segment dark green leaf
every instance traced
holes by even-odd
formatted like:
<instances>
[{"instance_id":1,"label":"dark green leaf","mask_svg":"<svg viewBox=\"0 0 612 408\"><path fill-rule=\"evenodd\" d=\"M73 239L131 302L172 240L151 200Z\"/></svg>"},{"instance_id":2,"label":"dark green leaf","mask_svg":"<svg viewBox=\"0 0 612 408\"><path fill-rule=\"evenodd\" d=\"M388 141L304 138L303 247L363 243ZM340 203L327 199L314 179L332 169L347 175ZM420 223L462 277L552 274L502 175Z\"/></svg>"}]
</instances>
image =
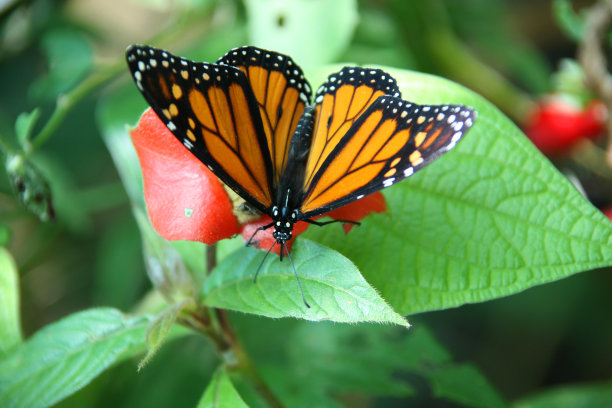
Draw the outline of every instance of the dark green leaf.
<instances>
[{"instance_id":1,"label":"dark green leaf","mask_svg":"<svg viewBox=\"0 0 612 408\"><path fill-rule=\"evenodd\" d=\"M42 99L51 99L70 90L91 70L93 63L93 55L90 45L80 32L73 29L62 28L47 32L43 38L41 46L46 56L49 70L47 75L32 84L31 92L35 98Z\"/></svg>"},{"instance_id":2,"label":"dark green leaf","mask_svg":"<svg viewBox=\"0 0 612 408\"><path fill-rule=\"evenodd\" d=\"M107 222L105 228L98 233L100 239L93 264L95 279L93 283L93 304L100 304L118 308L122 310L128 309L138 302L147 283L147 279L142 256L138 255L142 252L142 240L136 222L131 214L126 213L111 222Z\"/></svg>"},{"instance_id":3,"label":"dark green leaf","mask_svg":"<svg viewBox=\"0 0 612 408\"><path fill-rule=\"evenodd\" d=\"M602 384L574 385L565 386L550 390L528 397L513 404L513 408L546 408L550 407L561 408L607 408L612 406L612 386L609 382Z\"/></svg>"},{"instance_id":4,"label":"dark green leaf","mask_svg":"<svg viewBox=\"0 0 612 408\"><path fill-rule=\"evenodd\" d=\"M435 338L430 331L420 325L407 331L396 327L376 325L340 325L323 322L315 324L303 321L259 319L255 320L234 316L233 321L237 320L238 332L251 333L255 330L266 333L266 337L252 336L245 338L247 349L257 350L253 358L269 384L273 384L278 396L286 406L297 407L322 406L343 406L333 400L334 396L349 395L407 398L414 395L427 394L430 400L430 389L434 390L434 398L449 399L467 406L482 406L489 403L491 407L505 406L505 402L480 372L471 366L454 362L452 356ZM296 367L291 376L287 375L287 367Z\"/></svg>"},{"instance_id":5,"label":"dark green leaf","mask_svg":"<svg viewBox=\"0 0 612 408\"><path fill-rule=\"evenodd\" d=\"M0 222L0 247L5 247L10 243L12 236L11 230L7 225Z\"/></svg>"},{"instance_id":6,"label":"dark green leaf","mask_svg":"<svg viewBox=\"0 0 612 408\"><path fill-rule=\"evenodd\" d=\"M197 406L197 408L247 408L248 406L242 399L233 385L224 367L220 367L214 375Z\"/></svg>"},{"instance_id":7,"label":"dark green leaf","mask_svg":"<svg viewBox=\"0 0 612 408\"><path fill-rule=\"evenodd\" d=\"M463 364L464 365L443 366L429 370L427 375L432 385L433 391L435 396L448 399L462 404L466 406L477 408L485 408L506 407L507 404L490 384L480 371L471 365Z\"/></svg>"},{"instance_id":8,"label":"dark green leaf","mask_svg":"<svg viewBox=\"0 0 612 408\"><path fill-rule=\"evenodd\" d=\"M128 317L116 310L101 308L77 313L45 327L16 349L5 359L0 362L0 394L3 407L48 407L86 385L101 372L118 361L142 352L144 348L146 330L152 320L150 317Z\"/></svg>"},{"instance_id":9,"label":"dark green leaf","mask_svg":"<svg viewBox=\"0 0 612 408\"><path fill-rule=\"evenodd\" d=\"M290 264L287 260L281 264L277 256L269 256L261 267L256 284L252 280L265 254L252 248L243 248L230 255L214 270L205 283L202 293L202 300L205 305L264 315L270 317L295 317L310 320L330 320L340 322L355 322L364 321L387 322L408 326L407 322L390 308L374 289L370 287L353 264L347 259L336 252L304 239L300 239L292 249L296 269L307 301L312 308L307 308L302 301L299 288Z\"/></svg>"},{"instance_id":10,"label":"dark green leaf","mask_svg":"<svg viewBox=\"0 0 612 408\"><path fill-rule=\"evenodd\" d=\"M415 102L436 104L459 103L474 107L479 114L475 124L456 148L414 176L384 191L390 207L386 214L376 214L363 220L362 225L346 235L338 228L310 228L305 235L337 250L355 262L366 278L396 310L404 314L455 307L465 303L479 302L513 294L533 286L563 278L582 271L612 264L612 230L610 222L581 195L525 137L517 127L497 109L481 97L454 83L434 76L393 69L387 69L398 81L404 98Z\"/></svg>"},{"instance_id":11,"label":"dark green leaf","mask_svg":"<svg viewBox=\"0 0 612 408\"><path fill-rule=\"evenodd\" d=\"M22 336L20 324L19 293L18 274L16 265L11 255L6 248L0 247L0 358L4 357L22 342Z\"/></svg>"}]
</instances>

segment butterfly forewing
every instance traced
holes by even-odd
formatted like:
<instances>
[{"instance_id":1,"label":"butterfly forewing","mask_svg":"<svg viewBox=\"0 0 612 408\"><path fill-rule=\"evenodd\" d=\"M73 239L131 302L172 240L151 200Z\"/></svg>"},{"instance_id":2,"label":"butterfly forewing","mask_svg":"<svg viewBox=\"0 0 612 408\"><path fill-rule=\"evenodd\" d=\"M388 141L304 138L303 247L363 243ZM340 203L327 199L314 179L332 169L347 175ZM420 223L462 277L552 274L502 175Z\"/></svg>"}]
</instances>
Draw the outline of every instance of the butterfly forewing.
<instances>
[{"instance_id":1,"label":"butterfly forewing","mask_svg":"<svg viewBox=\"0 0 612 408\"><path fill-rule=\"evenodd\" d=\"M399 98L387 95L376 99L351 126L326 159L305 189L305 195L301 210L304 219L322 214L386 187L413 174L456 145L463 135L473 124L475 113L472 109L461 106L423 106L409 103Z\"/></svg>"},{"instance_id":2,"label":"butterfly forewing","mask_svg":"<svg viewBox=\"0 0 612 408\"><path fill-rule=\"evenodd\" d=\"M258 105L244 72L237 68L220 64L196 63L173 55L165 51L143 46L131 46L127 52L127 61L137 85L147 101L173 134L201 161L205 164L225 183L262 212L266 212L272 204L272 165Z\"/></svg>"},{"instance_id":3,"label":"butterfly forewing","mask_svg":"<svg viewBox=\"0 0 612 408\"><path fill-rule=\"evenodd\" d=\"M367 109L378 97L385 95L400 96L400 92L394 79L383 71L376 69L368 69L357 67L345 67L340 72L330 75L327 80L317 91L315 109L316 121L311 148L306 168L305 188L311 184L314 176L320 171L322 165L348 131L351 126Z\"/></svg>"},{"instance_id":4,"label":"butterfly forewing","mask_svg":"<svg viewBox=\"0 0 612 408\"><path fill-rule=\"evenodd\" d=\"M291 58L282 54L250 46L235 48L219 59L217 63L229 65L239 68L247 77L257 101L271 157L274 183L277 183L286 166L290 140L303 113L306 105L310 103L311 95L311 89L303 74L301 68L293 62Z\"/></svg>"}]
</instances>

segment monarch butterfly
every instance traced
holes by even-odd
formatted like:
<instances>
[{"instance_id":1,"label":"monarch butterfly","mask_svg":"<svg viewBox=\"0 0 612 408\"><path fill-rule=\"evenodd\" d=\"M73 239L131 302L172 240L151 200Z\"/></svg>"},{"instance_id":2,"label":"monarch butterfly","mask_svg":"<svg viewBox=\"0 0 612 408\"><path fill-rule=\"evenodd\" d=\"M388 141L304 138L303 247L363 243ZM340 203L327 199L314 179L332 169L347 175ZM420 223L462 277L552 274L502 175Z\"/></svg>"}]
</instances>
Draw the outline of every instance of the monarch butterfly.
<instances>
[{"instance_id":1,"label":"monarch butterfly","mask_svg":"<svg viewBox=\"0 0 612 408\"><path fill-rule=\"evenodd\" d=\"M380 69L348 67L330 75L316 93L313 105L311 89L300 67L286 55L250 46L232 49L215 63L195 62L149 46L132 45L127 48L126 58L137 87L170 131L221 180L253 207L274 221L258 230L274 228L273 237L281 247L280 257L285 250L292 263L286 244L291 238L294 224L299 221L324 226L313 218L387 187L413 174L455 146L475 120L476 112L469 107L454 105L429 106L403 101L395 79Z\"/></svg>"}]
</instances>

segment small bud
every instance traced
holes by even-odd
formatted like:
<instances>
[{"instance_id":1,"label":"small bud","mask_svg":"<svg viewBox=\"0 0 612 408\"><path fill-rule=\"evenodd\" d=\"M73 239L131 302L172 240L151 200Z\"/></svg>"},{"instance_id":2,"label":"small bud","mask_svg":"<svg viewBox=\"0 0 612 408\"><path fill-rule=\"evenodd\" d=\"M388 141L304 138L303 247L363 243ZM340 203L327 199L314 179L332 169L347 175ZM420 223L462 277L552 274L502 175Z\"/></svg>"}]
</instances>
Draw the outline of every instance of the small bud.
<instances>
[{"instance_id":1,"label":"small bud","mask_svg":"<svg viewBox=\"0 0 612 408\"><path fill-rule=\"evenodd\" d=\"M5 166L10 183L15 195L22 204L31 212L38 216L41 221L55 220L55 215L52 203L52 194L45 176L30 162L20 154L9 154L6 159Z\"/></svg>"}]
</instances>

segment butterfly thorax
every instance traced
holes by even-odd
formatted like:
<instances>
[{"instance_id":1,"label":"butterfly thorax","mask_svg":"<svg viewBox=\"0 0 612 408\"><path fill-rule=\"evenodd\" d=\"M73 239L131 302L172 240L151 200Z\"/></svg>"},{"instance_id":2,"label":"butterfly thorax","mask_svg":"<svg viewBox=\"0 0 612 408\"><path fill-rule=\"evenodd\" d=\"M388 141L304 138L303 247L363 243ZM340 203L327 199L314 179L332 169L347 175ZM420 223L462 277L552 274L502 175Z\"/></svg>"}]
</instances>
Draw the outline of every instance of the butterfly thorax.
<instances>
[{"instance_id":1,"label":"butterfly thorax","mask_svg":"<svg viewBox=\"0 0 612 408\"><path fill-rule=\"evenodd\" d=\"M314 125L314 108L306 107L298 123L291 140L285 167L274 190L274 204L270 215L274 221L275 230L273 235L277 242L285 242L291 239L293 226L296 222L302 219L299 209L302 201L305 170L311 143Z\"/></svg>"}]
</instances>

